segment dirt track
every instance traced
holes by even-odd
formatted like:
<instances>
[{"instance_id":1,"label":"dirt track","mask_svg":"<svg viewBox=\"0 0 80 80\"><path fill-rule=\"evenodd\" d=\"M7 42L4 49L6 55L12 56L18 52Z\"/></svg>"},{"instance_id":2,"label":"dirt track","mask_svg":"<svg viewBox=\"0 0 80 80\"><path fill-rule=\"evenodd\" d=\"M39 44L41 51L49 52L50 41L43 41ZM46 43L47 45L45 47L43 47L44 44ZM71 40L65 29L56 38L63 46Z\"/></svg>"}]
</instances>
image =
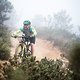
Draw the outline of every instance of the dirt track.
<instances>
[{"instance_id":1,"label":"dirt track","mask_svg":"<svg viewBox=\"0 0 80 80\"><path fill-rule=\"evenodd\" d=\"M35 52L34 57L35 55L38 60L39 60L45 57L52 59L54 59L58 58L59 60L61 52L60 51L58 48L53 47L53 44L46 40L40 39L36 39ZM15 49L18 44L18 40L13 38L11 38L12 45L11 52L11 56L13 56L15 52Z\"/></svg>"}]
</instances>

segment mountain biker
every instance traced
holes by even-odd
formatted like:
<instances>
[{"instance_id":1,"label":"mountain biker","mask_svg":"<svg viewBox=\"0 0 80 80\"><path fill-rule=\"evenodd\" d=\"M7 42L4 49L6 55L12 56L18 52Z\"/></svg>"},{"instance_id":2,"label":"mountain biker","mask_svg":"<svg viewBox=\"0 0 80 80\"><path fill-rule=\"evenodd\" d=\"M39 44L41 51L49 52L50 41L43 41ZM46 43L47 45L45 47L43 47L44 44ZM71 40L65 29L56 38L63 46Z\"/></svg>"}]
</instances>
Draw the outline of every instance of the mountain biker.
<instances>
[{"instance_id":1,"label":"mountain biker","mask_svg":"<svg viewBox=\"0 0 80 80\"><path fill-rule=\"evenodd\" d=\"M35 41L37 33L34 27L32 25L31 27L31 22L29 20L25 20L23 23L23 27L20 27L18 31L17 30L16 34L22 32L24 34L25 34L26 37L29 37L31 48L31 52L33 56L34 52L34 49ZM25 38L25 40L26 40L26 39Z\"/></svg>"}]
</instances>

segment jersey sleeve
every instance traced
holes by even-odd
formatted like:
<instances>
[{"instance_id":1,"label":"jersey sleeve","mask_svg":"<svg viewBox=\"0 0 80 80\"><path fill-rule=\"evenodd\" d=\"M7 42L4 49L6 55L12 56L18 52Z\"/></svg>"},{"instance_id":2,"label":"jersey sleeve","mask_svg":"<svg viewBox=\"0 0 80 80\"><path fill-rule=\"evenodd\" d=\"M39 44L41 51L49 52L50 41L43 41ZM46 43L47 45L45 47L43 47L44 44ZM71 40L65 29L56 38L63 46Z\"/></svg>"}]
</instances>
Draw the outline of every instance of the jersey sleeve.
<instances>
[{"instance_id":1,"label":"jersey sleeve","mask_svg":"<svg viewBox=\"0 0 80 80\"><path fill-rule=\"evenodd\" d=\"M37 33L34 27L31 26L30 29L31 33L32 31L34 36L35 35L36 37Z\"/></svg>"},{"instance_id":2,"label":"jersey sleeve","mask_svg":"<svg viewBox=\"0 0 80 80\"><path fill-rule=\"evenodd\" d=\"M19 29L13 32L12 31L12 36L18 36L23 34L23 28L19 28Z\"/></svg>"}]
</instances>

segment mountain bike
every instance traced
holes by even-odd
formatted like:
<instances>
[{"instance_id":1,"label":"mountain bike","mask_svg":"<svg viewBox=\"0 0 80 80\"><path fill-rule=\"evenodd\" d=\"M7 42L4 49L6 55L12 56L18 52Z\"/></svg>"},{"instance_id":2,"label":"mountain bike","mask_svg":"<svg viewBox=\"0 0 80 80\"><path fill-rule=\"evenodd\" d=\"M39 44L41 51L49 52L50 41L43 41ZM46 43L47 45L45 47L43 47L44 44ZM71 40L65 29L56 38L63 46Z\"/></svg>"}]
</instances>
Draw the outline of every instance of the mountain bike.
<instances>
[{"instance_id":1,"label":"mountain bike","mask_svg":"<svg viewBox=\"0 0 80 80\"><path fill-rule=\"evenodd\" d=\"M21 38L21 41L19 41L19 45L16 47L14 56L11 60L10 58L10 61L15 68L15 66L18 67L22 65L27 63L25 62L29 63L27 62L33 61L37 58L35 57L33 57L31 51L31 50L30 46L31 48L30 41L29 37L23 36L15 36L17 37L13 36L11 37L16 38ZM36 61L36 63L39 63L39 61Z\"/></svg>"},{"instance_id":2,"label":"mountain bike","mask_svg":"<svg viewBox=\"0 0 80 80\"><path fill-rule=\"evenodd\" d=\"M30 42L29 37L23 36L18 36L15 38L21 38L21 41L20 41L18 46L16 47L14 57L17 59L21 59L22 61L22 59L27 57L31 55Z\"/></svg>"}]
</instances>

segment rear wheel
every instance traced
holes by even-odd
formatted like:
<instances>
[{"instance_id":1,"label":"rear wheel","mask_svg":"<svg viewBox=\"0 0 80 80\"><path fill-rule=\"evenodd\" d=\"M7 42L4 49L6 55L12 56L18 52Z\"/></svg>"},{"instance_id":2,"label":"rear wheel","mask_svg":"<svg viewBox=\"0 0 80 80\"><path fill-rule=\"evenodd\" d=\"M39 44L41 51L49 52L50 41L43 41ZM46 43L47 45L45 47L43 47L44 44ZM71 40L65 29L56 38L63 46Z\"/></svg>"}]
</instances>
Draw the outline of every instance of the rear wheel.
<instances>
[{"instance_id":1,"label":"rear wheel","mask_svg":"<svg viewBox=\"0 0 80 80\"><path fill-rule=\"evenodd\" d=\"M28 56L32 55L31 50L31 45L29 43L26 47L27 52L26 50L27 56Z\"/></svg>"},{"instance_id":2,"label":"rear wheel","mask_svg":"<svg viewBox=\"0 0 80 80\"><path fill-rule=\"evenodd\" d=\"M22 59L21 59L23 64L25 64L27 59L30 58L31 54L31 50L29 50L29 44L28 46L26 45L23 50L23 54Z\"/></svg>"},{"instance_id":3,"label":"rear wheel","mask_svg":"<svg viewBox=\"0 0 80 80\"><path fill-rule=\"evenodd\" d=\"M31 49L30 51L29 46L26 46L24 49L24 54L23 55L25 58L31 55Z\"/></svg>"}]
</instances>

